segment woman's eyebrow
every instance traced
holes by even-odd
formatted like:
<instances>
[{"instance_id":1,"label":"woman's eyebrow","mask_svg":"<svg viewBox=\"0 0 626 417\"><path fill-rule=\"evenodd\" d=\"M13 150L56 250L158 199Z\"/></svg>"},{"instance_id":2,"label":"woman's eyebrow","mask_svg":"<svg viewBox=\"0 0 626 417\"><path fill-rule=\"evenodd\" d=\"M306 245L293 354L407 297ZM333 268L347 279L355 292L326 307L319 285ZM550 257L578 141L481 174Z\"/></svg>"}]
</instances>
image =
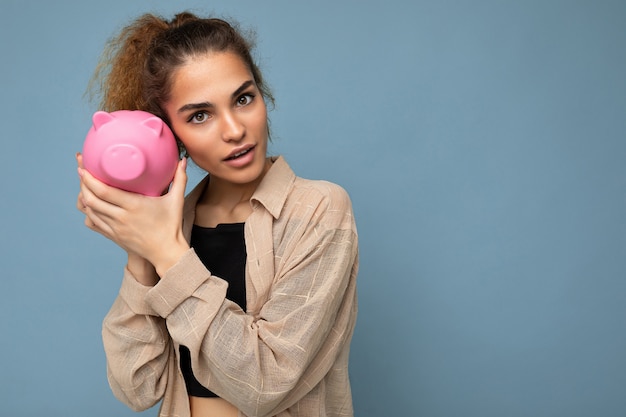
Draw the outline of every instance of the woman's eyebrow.
<instances>
[{"instance_id":1,"label":"woman's eyebrow","mask_svg":"<svg viewBox=\"0 0 626 417\"><path fill-rule=\"evenodd\" d=\"M214 105L208 101L206 102L194 103L186 104L179 108L177 112L180 114L189 111L210 108L214 107ZM244 91L249 87L254 84L254 80L248 80L241 84L231 95L233 99L240 95Z\"/></svg>"},{"instance_id":2,"label":"woman's eyebrow","mask_svg":"<svg viewBox=\"0 0 626 417\"><path fill-rule=\"evenodd\" d=\"M209 102L202 102L200 103L193 103L187 104L178 109L177 113L184 113L188 111L209 108L213 107L213 104Z\"/></svg>"},{"instance_id":3,"label":"woman's eyebrow","mask_svg":"<svg viewBox=\"0 0 626 417\"><path fill-rule=\"evenodd\" d=\"M238 96L251 85L254 83L253 80L249 80L247 81L246 81L238 88L233 92L231 96L232 98L236 98Z\"/></svg>"}]
</instances>

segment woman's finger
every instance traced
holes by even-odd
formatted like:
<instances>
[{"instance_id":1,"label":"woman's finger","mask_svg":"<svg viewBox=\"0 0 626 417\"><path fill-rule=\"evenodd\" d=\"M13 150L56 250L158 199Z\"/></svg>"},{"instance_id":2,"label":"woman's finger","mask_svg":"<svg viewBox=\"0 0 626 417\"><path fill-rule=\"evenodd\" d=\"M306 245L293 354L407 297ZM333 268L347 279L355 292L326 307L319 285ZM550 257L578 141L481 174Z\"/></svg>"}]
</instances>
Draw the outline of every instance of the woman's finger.
<instances>
[{"instance_id":1,"label":"woman's finger","mask_svg":"<svg viewBox=\"0 0 626 417\"><path fill-rule=\"evenodd\" d=\"M172 184L170 188L170 192L177 194L182 194L184 198L184 196L187 180L186 170L187 162L187 158L183 158L179 161Z\"/></svg>"},{"instance_id":2,"label":"woman's finger","mask_svg":"<svg viewBox=\"0 0 626 417\"><path fill-rule=\"evenodd\" d=\"M113 235L113 230L109 222L110 220L105 217L98 214L89 208L85 209L85 225L92 230L97 232L110 239Z\"/></svg>"},{"instance_id":3,"label":"woman's finger","mask_svg":"<svg viewBox=\"0 0 626 417\"><path fill-rule=\"evenodd\" d=\"M79 169L81 177L81 192L84 205L91 208L96 212L111 218L118 216L121 211L132 211L137 205L137 200L144 196L115 188L104 183L97 179L86 170Z\"/></svg>"}]
</instances>

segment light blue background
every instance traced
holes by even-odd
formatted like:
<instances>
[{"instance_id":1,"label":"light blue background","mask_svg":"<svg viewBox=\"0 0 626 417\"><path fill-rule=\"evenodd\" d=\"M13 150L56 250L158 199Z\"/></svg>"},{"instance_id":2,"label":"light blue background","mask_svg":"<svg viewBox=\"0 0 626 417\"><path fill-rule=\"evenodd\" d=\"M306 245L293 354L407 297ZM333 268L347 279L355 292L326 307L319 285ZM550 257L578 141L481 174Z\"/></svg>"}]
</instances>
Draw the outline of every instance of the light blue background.
<instances>
[{"instance_id":1,"label":"light blue background","mask_svg":"<svg viewBox=\"0 0 626 417\"><path fill-rule=\"evenodd\" d=\"M144 11L171 12L188 8L234 17L247 27L257 28L260 63L277 96L277 108L271 115L275 137L271 152L284 154L299 175L336 181L351 193L359 226L361 247L360 314L352 349L351 370L356 416L493 417L626 416L626 1L399 1L166 1L0 0L0 50L1 190L0 414L4 416L135 416L112 396L106 381L99 326L119 287L124 256L113 244L83 228L83 217L74 207L78 184L73 154L80 149L94 108L82 97L104 41L129 19ZM202 174L191 168L192 183Z\"/></svg>"}]
</instances>

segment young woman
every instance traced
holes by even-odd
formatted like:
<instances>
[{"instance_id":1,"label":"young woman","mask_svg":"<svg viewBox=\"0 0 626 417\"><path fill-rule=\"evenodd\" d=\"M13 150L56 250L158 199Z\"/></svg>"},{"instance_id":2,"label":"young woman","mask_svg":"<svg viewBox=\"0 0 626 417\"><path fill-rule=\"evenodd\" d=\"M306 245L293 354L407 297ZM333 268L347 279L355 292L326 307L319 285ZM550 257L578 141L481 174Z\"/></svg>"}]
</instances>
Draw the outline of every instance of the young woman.
<instances>
[{"instance_id":1,"label":"young woman","mask_svg":"<svg viewBox=\"0 0 626 417\"><path fill-rule=\"evenodd\" d=\"M144 410L161 401L160 416L224 417L239 416L352 416L353 411L348 371L349 348L357 313L356 280L358 265L357 234L349 198L343 189L329 182L305 180L296 176L282 157L267 157L268 126L266 102L273 100L250 53L250 45L233 26L219 19L205 19L183 12L170 21L146 14L124 28L108 47L97 72L104 110L139 109L154 113L166 121L180 141L182 152L209 173L185 199L186 158L182 158L169 191L161 197L147 197L106 186L83 169L81 155L77 155L80 189L76 207L85 214L85 225L115 242L129 254L120 291L103 324L103 340L108 362L108 377L114 394L134 410Z\"/></svg>"}]
</instances>

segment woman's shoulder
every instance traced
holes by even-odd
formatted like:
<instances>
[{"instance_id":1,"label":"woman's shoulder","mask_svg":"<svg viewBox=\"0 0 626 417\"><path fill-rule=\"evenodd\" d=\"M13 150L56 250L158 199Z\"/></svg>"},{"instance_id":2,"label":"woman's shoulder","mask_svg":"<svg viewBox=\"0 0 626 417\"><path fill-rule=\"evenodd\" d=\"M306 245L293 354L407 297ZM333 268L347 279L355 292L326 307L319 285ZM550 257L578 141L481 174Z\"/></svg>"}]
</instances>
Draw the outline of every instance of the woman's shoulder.
<instances>
[{"instance_id":1,"label":"woman's shoulder","mask_svg":"<svg viewBox=\"0 0 626 417\"><path fill-rule=\"evenodd\" d=\"M296 177L293 188L292 195L301 201L306 201L311 202L315 201L324 202L332 206L350 206L351 204L350 198L348 192L339 184L325 180L318 180L304 178L300 177Z\"/></svg>"},{"instance_id":2,"label":"woman's shoulder","mask_svg":"<svg viewBox=\"0 0 626 417\"><path fill-rule=\"evenodd\" d=\"M351 210L351 202L348 193L343 187L336 183L327 180L306 178L296 175L284 158L281 156L274 159L274 166L271 172L271 179L267 182L271 187L271 193L275 193L282 194L286 204L298 206L302 205L315 206L327 206L331 208L344 209Z\"/></svg>"},{"instance_id":3,"label":"woman's shoulder","mask_svg":"<svg viewBox=\"0 0 626 417\"><path fill-rule=\"evenodd\" d=\"M308 224L315 224L318 228L355 230L355 227L351 200L346 190L338 184L324 180L315 180L296 177L283 210L284 219L296 219L304 220Z\"/></svg>"}]
</instances>

